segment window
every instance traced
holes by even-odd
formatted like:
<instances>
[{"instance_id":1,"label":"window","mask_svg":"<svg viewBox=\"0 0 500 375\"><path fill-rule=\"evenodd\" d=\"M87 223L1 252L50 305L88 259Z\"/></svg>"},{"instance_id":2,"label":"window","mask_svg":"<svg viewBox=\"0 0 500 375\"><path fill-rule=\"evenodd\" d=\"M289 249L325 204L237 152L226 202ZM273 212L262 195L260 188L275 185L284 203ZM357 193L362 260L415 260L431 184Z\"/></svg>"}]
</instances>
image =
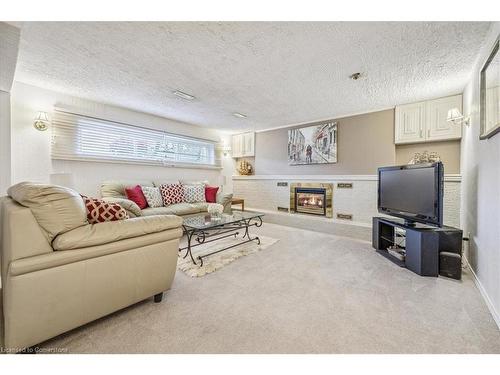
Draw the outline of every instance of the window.
<instances>
[{"instance_id":1,"label":"window","mask_svg":"<svg viewBox=\"0 0 500 375\"><path fill-rule=\"evenodd\" d=\"M112 161L159 165L191 165L213 167L218 167L215 155L215 142L168 133L163 131L144 128L56 110L53 117L52 126L53 135L52 140L52 159L79 160Z\"/></svg>"}]
</instances>

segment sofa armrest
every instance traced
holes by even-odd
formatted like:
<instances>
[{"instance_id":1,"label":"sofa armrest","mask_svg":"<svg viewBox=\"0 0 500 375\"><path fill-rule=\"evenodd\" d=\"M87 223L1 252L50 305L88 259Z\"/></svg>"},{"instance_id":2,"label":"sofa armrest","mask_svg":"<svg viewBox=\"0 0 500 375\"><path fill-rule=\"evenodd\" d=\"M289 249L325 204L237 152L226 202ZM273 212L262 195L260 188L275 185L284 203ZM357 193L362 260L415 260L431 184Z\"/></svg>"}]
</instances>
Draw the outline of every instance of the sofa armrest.
<instances>
[{"instance_id":1,"label":"sofa armrest","mask_svg":"<svg viewBox=\"0 0 500 375\"><path fill-rule=\"evenodd\" d=\"M130 200L125 198L111 197L104 197L106 198L101 198L106 202L112 203L116 203L118 204L127 211L127 213L131 218L138 217L142 216L142 211L136 203Z\"/></svg>"},{"instance_id":2,"label":"sofa armrest","mask_svg":"<svg viewBox=\"0 0 500 375\"><path fill-rule=\"evenodd\" d=\"M173 215L158 215L154 216L139 217L130 219L92 224L86 225L64 233L56 237L52 243L53 250L70 250L102 245L126 239L138 237L173 229L181 228L183 220L181 217Z\"/></svg>"},{"instance_id":3,"label":"sofa armrest","mask_svg":"<svg viewBox=\"0 0 500 375\"><path fill-rule=\"evenodd\" d=\"M218 192L216 198L216 202L222 205L223 205L224 209L223 212L226 213L231 213L231 203L233 195L232 193L226 193Z\"/></svg>"}]
</instances>

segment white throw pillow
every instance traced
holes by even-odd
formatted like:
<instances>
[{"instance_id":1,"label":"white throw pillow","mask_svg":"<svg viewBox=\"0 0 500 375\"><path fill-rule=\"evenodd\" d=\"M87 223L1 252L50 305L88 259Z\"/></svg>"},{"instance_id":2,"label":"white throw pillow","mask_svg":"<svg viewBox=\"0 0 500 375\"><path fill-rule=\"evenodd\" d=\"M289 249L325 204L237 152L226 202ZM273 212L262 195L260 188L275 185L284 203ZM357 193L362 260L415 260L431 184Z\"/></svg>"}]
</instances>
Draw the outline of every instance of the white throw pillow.
<instances>
[{"instance_id":1,"label":"white throw pillow","mask_svg":"<svg viewBox=\"0 0 500 375\"><path fill-rule=\"evenodd\" d=\"M155 187L141 186L143 192L149 206L150 207L154 208L163 206L163 202L159 187Z\"/></svg>"},{"instance_id":2,"label":"white throw pillow","mask_svg":"<svg viewBox=\"0 0 500 375\"><path fill-rule=\"evenodd\" d=\"M190 203L206 202L205 195L205 186L202 184L198 184L194 185L183 185L184 189L184 198L185 202Z\"/></svg>"}]
</instances>

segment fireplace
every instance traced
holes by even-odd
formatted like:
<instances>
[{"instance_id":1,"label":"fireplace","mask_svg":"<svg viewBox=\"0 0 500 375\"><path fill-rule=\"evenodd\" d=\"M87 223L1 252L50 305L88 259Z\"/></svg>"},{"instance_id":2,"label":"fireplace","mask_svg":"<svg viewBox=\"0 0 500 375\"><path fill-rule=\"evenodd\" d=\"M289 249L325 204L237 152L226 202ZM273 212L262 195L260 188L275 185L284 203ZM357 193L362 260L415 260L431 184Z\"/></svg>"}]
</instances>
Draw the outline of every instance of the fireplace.
<instances>
[{"instance_id":1,"label":"fireplace","mask_svg":"<svg viewBox=\"0 0 500 375\"><path fill-rule=\"evenodd\" d=\"M295 188L295 207L294 212L318 215L326 216L326 190L323 188Z\"/></svg>"},{"instance_id":2,"label":"fireplace","mask_svg":"<svg viewBox=\"0 0 500 375\"><path fill-rule=\"evenodd\" d=\"M295 213L315 215L330 217L333 216L332 202L333 184L315 183L292 183L290 186L290 211Z\"/></svg>"}]
</instances>

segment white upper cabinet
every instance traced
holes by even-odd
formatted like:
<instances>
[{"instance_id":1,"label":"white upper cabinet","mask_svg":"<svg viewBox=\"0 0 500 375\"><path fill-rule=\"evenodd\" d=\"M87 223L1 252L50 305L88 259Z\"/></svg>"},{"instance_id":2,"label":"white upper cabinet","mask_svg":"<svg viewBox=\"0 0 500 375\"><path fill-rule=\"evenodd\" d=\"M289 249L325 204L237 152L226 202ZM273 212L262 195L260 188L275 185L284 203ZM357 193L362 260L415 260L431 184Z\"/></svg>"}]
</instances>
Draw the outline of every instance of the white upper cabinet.
<instances>
[{"instance_id":1,"label":"white upper cabinet","mask_svg":"<svg viewBox=\"0 0 500 375\"><path fill-rule=\"evenodd\" d=\"M255 156L255 132L249 132L247 133L237 134L232 136L232 157L234 158L247 157L251 157Z\"/></svg>"},{"instance_id":2,"label":"white upper cabinet","mask_svg":"<svg viewBox=\"0 0 500 375\"><path fill-rule=\"evenodd\" d=\"M449 109L457 108L462 112L462 95L457 95L438 99L398 106L396 107L395 116L395 143L398 144L439 141L457 139L461 139L462 126L446 120Z\"/></svg>"},{"instance_id":3,"label":"white upper cabinet","mask_svg":"<svg viewBox=\"0 0 500 375\"><path fill-rule=\"evenodd\" d=\"M250 132L248 133L244 133L243 136L243 146L244 144L243 151L243 156L250 157L255 155L255 134L254 132Z\"/></svg>"},{"instance_id":4,"label":"white upper cabinet","mask_svg":"<svg viewBox=\"0 0 500 375\"><path fill-rule=\"evenodd\" d=\"M462 126L449 121L448 123L447 118L448 110L455 108L458 108L462 114L462 96L460 95L437 99L427 102L428 117L427 140L439 140L460 139L462 134Z\"/></svg>"},{"instance_id":5,"label":"white upper cabinet","mask_svg":"<svg viewBox=\"0 0 500 375\"><path fill-rule=\"evenodd\" d=\"M425 139L424 131L425 125L426 107L425 102L420 102L396 107L395 114L395 143L406 143L424 141Z\"/></svg>"}]
</instances>

